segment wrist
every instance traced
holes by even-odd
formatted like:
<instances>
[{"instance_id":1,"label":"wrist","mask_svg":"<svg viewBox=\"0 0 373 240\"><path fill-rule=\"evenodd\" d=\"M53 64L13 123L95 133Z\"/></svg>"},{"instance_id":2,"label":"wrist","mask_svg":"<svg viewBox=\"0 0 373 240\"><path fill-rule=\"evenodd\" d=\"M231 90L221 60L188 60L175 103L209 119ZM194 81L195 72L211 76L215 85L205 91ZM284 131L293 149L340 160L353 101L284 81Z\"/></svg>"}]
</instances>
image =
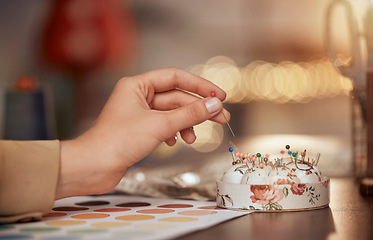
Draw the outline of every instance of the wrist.
<instances>
[{"instance_id":1,"label":"wrist","mask_svg":"<svg viewBox=\"0 0 373 240\"><path fill-rule=\"evenodd\" d=\"M77 193L81 192L79 181L79 175L77 167L74 163L79 156L79 152L74 145L75 140L70 140L66 141L61 141L60 165L59 175L58 180L56 195L56 199L58 199L71 196L78 195Z\"/></svg>"},{"instance_id":2,"label":"wrist","mask_svg":"<svg viewBox=\"0 0 373 240\"><path fill-rule=\"evenodd\" d=\"M65 141L61 141L61 146L60 167L59 176L56 194L56 199L72 196L82 195L101 194L111 191L118 183L122 177L127 167L123 165L123 161L115 155L115 149L113 149L113 145L105 141L99 141L96 139L104 139L94 135L89 131L76 139Z\"/></svg>"}]
</instances>

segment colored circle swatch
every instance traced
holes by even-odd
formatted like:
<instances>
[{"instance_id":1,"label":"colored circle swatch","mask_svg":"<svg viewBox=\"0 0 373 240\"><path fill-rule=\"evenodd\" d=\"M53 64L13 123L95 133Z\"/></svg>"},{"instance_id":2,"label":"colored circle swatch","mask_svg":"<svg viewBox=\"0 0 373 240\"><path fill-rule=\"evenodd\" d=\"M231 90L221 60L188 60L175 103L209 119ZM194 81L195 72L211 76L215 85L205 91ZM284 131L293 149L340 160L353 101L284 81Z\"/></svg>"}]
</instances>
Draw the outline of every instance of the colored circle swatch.
<instances>
[{"instance_id":1,"label":"colored circle swatch","mask_svg":"<svg viewBox=\"0 0 373 240\"><path fill-rule=\"evenodd\" d=\"M69 226L78 225L86 223L86 221L70 220L61 220L57 221L50 221L46 223L46 225L53 226Z\"/></svg>"},{"instance_id":2,"label":"colored circle swatch","mask_svg":"<svg viewBox=\"0 0 373 240\"><path fill-rule=\"evenodd\" d=\"M114 218L118 220L129 221L135 221L148 220L153 219L156 217L149 215L124 215L126 216L121 216Z\"/></svg>"},{"instance_id":3,"label":"colored circle swatch","mask_svg":"<svg viewBox=\"0 0 373 240\"><path fill-rule=\"evenodd\" d=\"M82 202L76 203L76 205L83 206L93 206L106 205L111 203L107 201L84 201L86 202Z\"/></svg>"},{"instance_id":4,"label":"colored circle swatch","mask_svg":"<svg viewBox=\"0 0 373 240\"><path fill-rule=\"evenodd\" d=\"M165 204L167 205L163 205L157 206L160 208L188 208L193 207L193 205L187 204Z\"/></svg>"},{"instance_id":5,"label":"colored circle swatch","mask_svg":"<svg viewBox=\"0 0 373 240\"><path fill-rule=\"evenodd\" d=\"M87 210L90 208L84 207L77 207L69 206L66 206L62 207L56 207L51 210L58 211L80 211Z\"/></svg>"},{"instance_id":6,"label":"colored circle swatch","mask_svg":"<svg viewBox=\"0 0 373 240\"><path fill-rule=\"evenodd\" d=\"M128 208L102 208L104 209L99 209L93 210L96 212L120 212L129 211L132 209Z\"/></svg>"},{"instance_id":7,"label":"colored circle swatch","mask_svg":"<svg viewBox=\"0 0 373 240\"><path fill-rule=\"evenodd\" d=\"M95 228L87 228L85 229L76 229L68 231L69 234L78 235L85 235L89 234L90 235L94 234L103 233L107 231L105 229Z\"/></svg>"},{"instance_id":8,"label":"colored circle swatch","mask_svg":"<svg viewBox=\"0 0 373 240\"><path fill-rule=\"evenodd\" d=\"M21 232L30 233L41 233L52 232L60 230L60 228L50 227L32 227L28 228L24 228L20 230Z\"/></svg>"},{"instance_id":9,"label":"colored circle swatch","mask_svg":"<svg viewBox=\"0 0 373 240\"><path fill-rule=\"evenodd\" d=\"M2 230L6 230L14 228L15 227L11 225L1 224L0 225L0 232Z\"/></svg>"},{"instance_id":10,"label":"colored circle swatch","mask_svg":"<svg viewBox=\"0 0 373 240\"><path fill-rule=\"evenodd\" d=\"M54 236L44 237L41 239L46 240L78 240L81 238L78 236L70 236L66 235L64 236Z\"/></svg>"},{"instance_id":11,"label":"colored circle swatch","mask_svg":"<svg viewBox=\"0 0 373 240\"><path fill-rule=\"evenodd\" d=\"M124 203L118 204L115 206L122 207L142 207L149 206L152 204L145 202L127 202L129 203Z\"/></svg>"},{"instance_id":12,"label":"colored circle swatch","mask_svg":"<svg viewBox=\"0 0 373 240\"><path fill-rule=\"evenodd\" d=\"M0 240L4 240L19 239L23 239L21 240L28 239L32 239L33 237L32 235L28 235L16 234L10 234L12 235L8 234L10 235L2 235L0 236Z\"/></svg>"},{"instance_id":13,"label":"colored circle swatch","mask_svg":"<svg viewBox=\"0 0 373 240\"><path fill-rule=\"evenodd\" d=\"M170 209L142 209L144 210L139 210L135 212L146 214L164 214L173 212L176 210Z\"/></svg>"},{"instance_id":14,"label":"colored circle swatch","mask_svg":"<svg viewBox=\"0 0 373 240\"><path fill-rule=\"evenodd\" d=\"M89 213L85 214L82 214L71 216L71 218L78 219L94 219L105 218L110 216L109 214L97 213Z\"/></svg>"}]
</instances>

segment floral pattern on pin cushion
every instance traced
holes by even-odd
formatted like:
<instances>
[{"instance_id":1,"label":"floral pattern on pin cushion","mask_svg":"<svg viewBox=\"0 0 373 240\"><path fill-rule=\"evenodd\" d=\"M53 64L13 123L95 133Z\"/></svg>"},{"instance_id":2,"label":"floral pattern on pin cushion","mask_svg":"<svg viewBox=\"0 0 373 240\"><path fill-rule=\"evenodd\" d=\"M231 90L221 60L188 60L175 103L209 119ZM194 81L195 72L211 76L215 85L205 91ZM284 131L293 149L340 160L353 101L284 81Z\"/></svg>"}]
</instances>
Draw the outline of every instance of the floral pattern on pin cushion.
<instances>
[{"instance_id":1,"label":"floral pattern on pin cushion","mask_svg":"<svg viewBox=\"0 0 373 240\"><path fill-rule=\"evenodd\" d=\"M264 205L268 204L270 202L277 202L281 201L284 197L284 194L282 190L274 187L273 185L251 185L250 189L251 191L254 195L250 196L251 199L253 203L256 203Z\"/></svg>"},{"instance_id":2,"label":"floral pattern on pin cushion","mask_svg":"<svg viewBox=\"0 0 373 240\"><path fill-rule=\"evenodd\" d=\"M291 192L295 195L303 195L304 191L305 193L306 185L304 184L292 184L291 189L290 187Z\"/></svg>"},{"instance_id":3,"label":"floral pattern on pin cushion","mask_svg":"<svg viewBox=\"0 0 373 240\"><path fill-rule=\"evenodd\" d=\"M229 195L220 195L219 190L218 188L217 191L217 197L220 198L221 201L224 207L226 207L226 201L228 201L232 206L234 205L233 201Z\"/></svg>"},{"instance_id":4,"label":"floral pattern on pin cushion","mask_svg":"<svg viewBox=\"0 0 373 240\"><path fill-rule=\"evenodd\" d=\"M294 182L289 180L290 179L277 179L277 181L272 184L276 185L280 185L291 184L289 185L294 184Z\"/></svg>"}]
</instances>

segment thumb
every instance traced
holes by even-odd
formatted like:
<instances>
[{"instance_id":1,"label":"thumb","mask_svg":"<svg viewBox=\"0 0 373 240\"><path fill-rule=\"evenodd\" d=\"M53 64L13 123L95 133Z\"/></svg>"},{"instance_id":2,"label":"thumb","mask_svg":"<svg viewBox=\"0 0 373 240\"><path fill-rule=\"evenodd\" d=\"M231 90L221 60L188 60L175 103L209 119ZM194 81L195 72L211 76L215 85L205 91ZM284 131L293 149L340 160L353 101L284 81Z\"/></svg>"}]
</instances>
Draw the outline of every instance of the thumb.
<instances>
[{"instance_id":1,"label":"thumb","mask_svg":"<svg viewBox=\"0 0 373 240\"><path fill-rule=\"evenodd\" d=\"M169 111L170 116L169 116L172 120L167 122L172 122L170 127L173 132L176 132L193 126L201 123L213 117L219 113L223 108L222 102L218 98L214 97L210 98L201 99L170 112Z\"/></svg>"}]
</instances>

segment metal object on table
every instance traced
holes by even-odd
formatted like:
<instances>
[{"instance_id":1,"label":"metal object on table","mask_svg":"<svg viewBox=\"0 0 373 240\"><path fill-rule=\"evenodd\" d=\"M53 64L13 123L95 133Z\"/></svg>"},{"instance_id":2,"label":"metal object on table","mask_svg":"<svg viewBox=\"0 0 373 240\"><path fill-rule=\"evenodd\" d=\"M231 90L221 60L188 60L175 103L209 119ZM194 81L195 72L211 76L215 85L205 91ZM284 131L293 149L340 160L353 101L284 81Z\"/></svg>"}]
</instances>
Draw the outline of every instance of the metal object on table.
<instances>
[{"instance_id":1,"label":"metal object on table","mask_svg":"<svg viewBox=\"0 0 373 240\"><path fill-rule=\"evenodd\" d=\"M326 16L327 21L325 27L326 25L326 30L325 34L326 38L326 44L330 59L333 64L341 74L349 78L353 81L353 95L358 101L362 110L364 118L366 119L366 96L365 92L366 84L366 64L363 58L363 54L364 49L361 43L361 35L358 27L357 20L350 2L347 0L333 0L330 4L327 9ZM349 31L349 37L351 52L351 58L348 63L344 63L342 59L337 56L331 36L332 29L331 24L332 16L333 12L337 6L341 6L345 9L347 24L347 28Z\"/></svg>"},{"instance_id":2,"label":"metal object on table","mask_svg":"<svg viewBox=\"0 0 373 240\"><path fill-rule=\"evenodd\" d=\"M361 138L366 141L361 142L366 145L366 157L362 163L358 163L365 172L357 178L363 177L360 182L361 186L361 194L373 195L373 191L368 190L373 188L373 181L368 180L373 178L373 1L367 1L363 20L364 33L358 30L357 18L354 13L350 2L346 0L333 0L330 4L327 11L326 36L328 51L333 64L339 71L343 75L352 79L353 83L353 97L357 99L361 109L363 120L363 126L364 132L361 134L367 134ZM336 6L342 6L345 10L352 52L351 59L347 65L342 64L340 59L337 56L332 43L330 35L331 31L331 21L332 13ZM363 39L364 45L362 43ZM367 191L363 189L368 189Z\"/></svg>"},{"instance_id":3,"label":"metal object on table","mask_svg":"<svg viewBox=\"0 0 373 240\"><path fill-rule=\"evenodd\" d=\"M132 167L127 170L125 175L116 188L116 190L132 194L164 198L174 198L200 200L214 200L216 196L216 179L221 177L225 168L229 163L227 162L224 154L217 154L204 159L198 159L194 158L187 161L187 160L180 159L174 162L159 164L149 164L136 167Z\"/></svg>"}]
</instances>

